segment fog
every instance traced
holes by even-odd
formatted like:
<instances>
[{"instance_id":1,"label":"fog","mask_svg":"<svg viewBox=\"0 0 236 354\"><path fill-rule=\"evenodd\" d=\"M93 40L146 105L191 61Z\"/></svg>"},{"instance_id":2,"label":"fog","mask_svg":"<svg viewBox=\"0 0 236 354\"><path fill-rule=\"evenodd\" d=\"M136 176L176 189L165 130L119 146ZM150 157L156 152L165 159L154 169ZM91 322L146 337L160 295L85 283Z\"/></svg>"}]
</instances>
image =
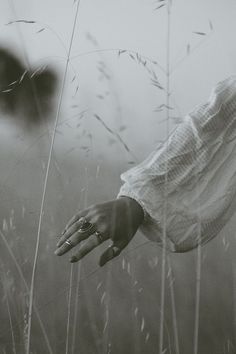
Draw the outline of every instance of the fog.
<instances>
[{"instance_id":1,"label":"fog","mask_svg":"<svg viewBox=\"0 0 236 354\"><path fill-rule=\"evenodd\" d=\"M71 266L68 257L60 258L53 255L58 237L69 218L78 210L92 204L115 198L121 185L120 174L141 161L161 142L167 138L166 110L160 105L166 103L165 90L154 85L152 79L156 78L161 86L166 88L167 42L167 10L159 1L123 0L81 1L67 71L66 66L77 2L72 0L25 1L1 0L0 25L0 74L1 78L0 163L1 228L0 239L0 353L27 353L29 294L42 196L55 119L58 118L44 204L36 272L31 337L31 353L83 354L96 353L159 353L161 298L161 272L162 250L138 233L124 252L103 269L97 265L103 246L95 250L80 264ZM236 1L204 0L172 1L170 20L170 93L170 127L173 131L188 112L208 98L212 88L217 82L235 73L236 48L234 44ZM234 216L216 239L202 249L198 345L198 354L236 353L235 332L235 255L236 249ZM184 254L169 254L167 263L163 353L194 354L197 250ZM11 59L17 58L18 71L14 80ZM19 84L13 92L10 85Z\"/></svg>"}]
</instances>

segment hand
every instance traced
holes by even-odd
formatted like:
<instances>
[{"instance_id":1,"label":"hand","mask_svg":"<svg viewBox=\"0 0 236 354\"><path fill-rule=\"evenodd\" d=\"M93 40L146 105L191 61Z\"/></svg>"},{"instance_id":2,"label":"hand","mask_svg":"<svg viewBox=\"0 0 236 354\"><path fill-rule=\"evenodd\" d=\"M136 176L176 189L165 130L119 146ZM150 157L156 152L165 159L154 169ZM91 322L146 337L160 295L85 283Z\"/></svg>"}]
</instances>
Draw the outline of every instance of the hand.
<instances>
[{"instance_id":1,"label":"hand","mask_svg":"<svg viewBox=\"0 0 236 354\"><path fill-rule=\"evenodd\" d=\"M125 196L114 200L92 206L76 214L67 224L57 245L57 248L55 254L61 256L77 245L82 241L86 241L81 246L76 254L72 256L70 260L72 263L78 261L100 244L106 240L111 239L112 243L101 256L99 264L102 266L111 259L119 255L121 251L125 248L134 236L144 217L142 207L134 200ZM81 219L85 218L88 223L85 229L81 223Z\"/></svg>"}]
</instances>

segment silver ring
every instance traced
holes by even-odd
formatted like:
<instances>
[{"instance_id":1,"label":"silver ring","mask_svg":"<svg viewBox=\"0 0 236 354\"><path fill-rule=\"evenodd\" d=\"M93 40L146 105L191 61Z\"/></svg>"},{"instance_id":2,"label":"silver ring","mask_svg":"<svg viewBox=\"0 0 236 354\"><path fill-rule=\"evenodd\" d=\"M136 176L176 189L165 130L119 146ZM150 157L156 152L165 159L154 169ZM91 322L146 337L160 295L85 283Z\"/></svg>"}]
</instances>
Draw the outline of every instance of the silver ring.
<instances>
[{"instance_id":1,"label":"silver ring","mask_svg":"<svg viewBox=\"0 0 236 354\"><path fill-rule=\"evenodd\" d=\"M85 221L79 229L78 232L82 233L87 232L85 233L89 232L90 232L90 233L94 231L96 227L95 226L95 225L87 221L86 222Z\"/></svg>"},{"instance_id":2,"label":"silver ring","mask_svg":"<svg viewBox=\"0 0 236 354\"><path fill-rule=\"evenodd\" d=\"M70 246L71 247L73 247L73 245L71 241L70 240L66 240L65 243L66 244Z\"/></svg>"},{"instance_id":3,"label":"silver ring","mask_svg":"<svg viewBox=\"0 0 236 354\"><path fill-rule=\"evenodd\" d=\"M104 241L103 236L101 233L102 232L96 231L95 234L97 238L99 243L105 242Z\"/></svg>"}]
</instances>

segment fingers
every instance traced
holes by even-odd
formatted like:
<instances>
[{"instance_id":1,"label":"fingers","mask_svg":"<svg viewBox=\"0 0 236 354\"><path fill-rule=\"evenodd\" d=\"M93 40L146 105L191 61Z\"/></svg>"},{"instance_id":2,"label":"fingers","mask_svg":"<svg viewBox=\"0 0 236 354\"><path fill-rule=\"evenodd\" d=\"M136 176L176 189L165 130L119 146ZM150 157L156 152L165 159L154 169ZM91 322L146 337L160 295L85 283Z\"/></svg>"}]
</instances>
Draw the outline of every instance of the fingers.
<instances>
[{"instance_id":1,"label":"fingers","mask_svg":"<svg viewBox=\"0 0 236 354\"><path fill-rule=\"evenodd\" d=\"M91 225L86 231L80 230L82 231L79 231L81 228L83 224L80 220L76 221L70 226L70 227L66 229L64 233L59 240L57 244L57 247L59 247L64 244L65 241L69 238L75 234L78 235L75 237L78 237L77 243L85 239L91 234L95 231L95 225L93 224L89 224Z\"/></svg>"},{"instance_id":2,"label":"fingers","mask_svg":"<svg viewBox=\"0 0 236 354\"><path fill-rule=\"evenodd\" d=\"M114 244L110 245L106 251L101 255L100 259L99 264L101 267L105 265L106 263L119 255L125 246L119 246L119 247Z\"/></svg>"},{"instance_id":3,"label":"fingers","mask_svg":"<svg viewBox=\"0 0 236 354\"><path fill-rule=\"evenodd\" d=\"M78 230L73 224L73 229L72 231L68 231L60 240L57 247L58 247L56 251L55 252L56 255L60 256L66 253L67 252L79 243L87 238L91 235L96 231L96 225L91 223L91 227L87 231L83 231L80 229Z\"/></svg>"},{"instance_id":4,"label":"fingers","mask_svg":"<svg viewBox=\"0 0 236 354\"><path fill-rule=\"evenodd\" d=\"M76 262L80 260L91 251L99 245L100 245L101 242L98 237L94 234L80 247L80 248L78 252L70 258L70 262L72 263Z\"/></svg>"},{"instance_id":5,"label":"fingers","mask_svg":"<svg viewBox=\"0 0 236 354\"><path fill-rule=\"evenodd\" d=\"M65 243L63 243L60 247L55 250L54 254L58 256L60 256L64 254L74 247L77 243L72 243L72 241L68 239Z\"/></svg>"},{"instance_id":6,"label":"fingers","mask_svg":"<svg viewBox=\"0 0 236 354\"><path fill-rule=\"evenodd\" d=\"M66 225L64 231L63 230L62 234L63 236L65 232L77 221L82 217L86 215L87 214L87 210L82 210L84 211L81 211L74 215L69 221Z\"/></svg>"}]
</instances>

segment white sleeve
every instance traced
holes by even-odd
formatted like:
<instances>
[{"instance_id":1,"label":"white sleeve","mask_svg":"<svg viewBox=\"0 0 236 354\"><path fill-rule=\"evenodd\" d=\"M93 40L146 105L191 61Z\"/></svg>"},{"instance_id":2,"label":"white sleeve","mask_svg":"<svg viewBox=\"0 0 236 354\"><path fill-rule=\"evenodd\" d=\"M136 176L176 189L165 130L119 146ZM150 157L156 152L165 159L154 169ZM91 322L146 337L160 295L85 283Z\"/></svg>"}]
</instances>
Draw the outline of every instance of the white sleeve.
<instances>
[{"instance_id":1,"label":"white sleeve","mask_svg":"<svg viewBox=\"0 0 236 354\"><path fill-rule=\"evenodd\" d=\"M184 118L183 123L178 126L161 147L152 152L149 157L137 166L122 174L121 178L124 183L121 188L118 197L122 195L135 199L145 210L145 219L140 229L148 238L162 244L163 236L164 204L164 197L166 192L167 211L166 220L167 246L169 250L176 252L184 252L197 247L199 236L202 244L204 244L217 235L233 214L236 207L236 139L236 90L236 76L231 76L225 80L220 82L213 89L207 102L198 106ZM199 235L199 222L201 226Z\"/></svg>"}]
</instances>

